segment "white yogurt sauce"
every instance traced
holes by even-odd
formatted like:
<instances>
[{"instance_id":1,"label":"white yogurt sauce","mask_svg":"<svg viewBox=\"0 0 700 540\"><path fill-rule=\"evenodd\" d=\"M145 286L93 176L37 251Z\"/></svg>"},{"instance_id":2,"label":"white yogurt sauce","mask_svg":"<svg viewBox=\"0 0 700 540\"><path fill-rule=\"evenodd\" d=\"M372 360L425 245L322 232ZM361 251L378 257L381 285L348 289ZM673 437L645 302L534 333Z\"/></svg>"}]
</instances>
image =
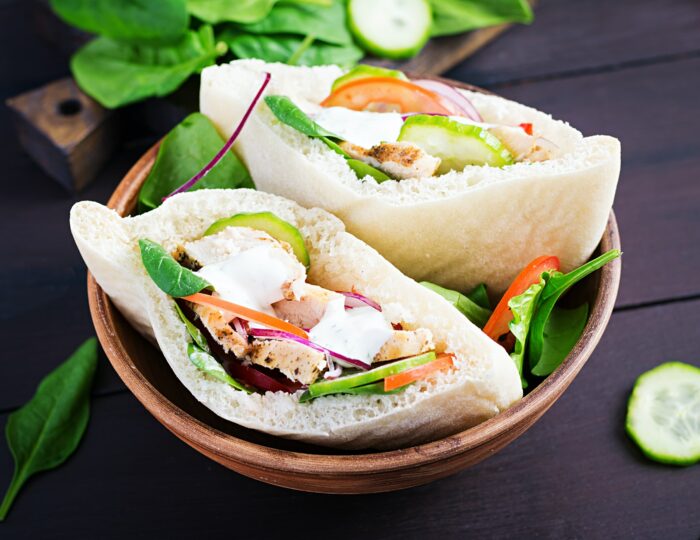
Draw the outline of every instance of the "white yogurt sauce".
<instances>
[{"instance_id":1,"label":"white yogurt sauce","mask_svg":"<svg viewBox=\"0 0 700 540\"><path fill-rule=\"evenodd\" d=\"M213 285L216 291L223 299L267 314L275 315L271 304L284 298L282 289L285 283L298 281L304 277L299 275L298 264L289 254L273 245L261 245L236 254L222 261L204 266L196 273Z\"/></svg>"},{"instance_id":2,"label":"white yogurt sauce","mask_svg":"<svg viewBox=\"0 0 700 540\"><path fill-rule=\"evenodd\" d=\"M393 332L393 328L380 312L370 307L362 307L346 310L344 306L344 297L330 301L320 322L310 330L309 335L310 340L334 352L371 364L374 357L391 336ZM345 363L338 360L339 364L349 367L356 367Z\"/></svg>"},{"instance_id":3,"label":"white yogurt sauce","mask_svg":"<svg viewBox=\"0 0 700 540\"><path fill-rule=\"evenodd\" d=\"M341 107L323 108L312 116L314 121L343 140L367 148L385 142L396 142L403 124L402 116L398 113L383 113L363 111L357 111Z\"/></svg>"}]
</instances>

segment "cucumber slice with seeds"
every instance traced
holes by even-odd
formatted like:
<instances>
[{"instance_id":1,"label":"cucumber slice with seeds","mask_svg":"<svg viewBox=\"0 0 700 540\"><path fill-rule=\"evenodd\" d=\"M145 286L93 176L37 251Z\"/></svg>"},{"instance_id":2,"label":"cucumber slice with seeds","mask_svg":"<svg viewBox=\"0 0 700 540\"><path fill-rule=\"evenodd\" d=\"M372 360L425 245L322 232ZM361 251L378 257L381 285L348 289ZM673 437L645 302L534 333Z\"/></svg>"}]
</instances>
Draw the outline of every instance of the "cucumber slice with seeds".
<instances>
[{"instance_id":1,"label":"cucumber slice with seeds","mask_svg":"<svg viewBox=\"0 0 700 540\"><path fill-rule=\"evenodd\" d=\"M680 362L669 362L661 365L641 375L635 385L629 401L626 424L626 430L630 436L650 459L664 463L678 465L690 465L700 461L700 368Z\"/></svg>"},{"instance_id":2,"label":"cucumber slice with seeds","mask_svg":"<svg viewBox=\"0 0 700 540\"><path fill-rule=\"evenodd\" d=\"M296 256L303 265L308 268L310 265L310 258L306 249L303 237L299 231L289 223L283 220L271 212L261 212L257 213L240 213L228 218L223 218L216 221L208 227L203 236L213 235L230 226L247 227L266 232L271 236L277 240L287 242L292 248Z\"/></svg>"},{"instance_id":3,"label":"cucumber slice with seeds","mask_svg":"<svg viewBox=\"0 0 700 540\"><path fill-rule=\"evenodd\" d=\"M479 126L460 123L443 116L415 115L406 119L397 140L416 144L426 152L441 159L441 164L438 170L438 174L445 174L451 170L462 171L467 165L486 165L500 167L513 163L513 157L497 137Z\"/></svg>"},{"instance_id":4,"label":"cucumber slice with seeds","mask_svg":"<svg viewBox=\"0 0 700 540\"><path fill-rule=\"evenodd\" d=\"M419 52L428 40L432 24L432 15L429 0L350 0L348 4L348 17L350 29L361 46L369 52L381 57L393 59L401 59L413 57Z\"/></svg>"}]
</instances>

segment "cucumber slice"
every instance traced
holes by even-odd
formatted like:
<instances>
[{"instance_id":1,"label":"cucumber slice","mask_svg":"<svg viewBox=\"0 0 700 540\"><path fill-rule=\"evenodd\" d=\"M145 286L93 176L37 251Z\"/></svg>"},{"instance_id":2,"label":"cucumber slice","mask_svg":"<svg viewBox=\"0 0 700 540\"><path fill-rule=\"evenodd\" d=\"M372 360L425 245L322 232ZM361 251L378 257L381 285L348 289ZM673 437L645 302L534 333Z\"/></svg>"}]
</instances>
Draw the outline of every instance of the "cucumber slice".
<instances>
[{"instance_id":1,"label":"cucumber slice","mask_svg":"<svg viewBox=\"0 0 700 540\"><path fill-rule=\"evenodd\" d=\"M461 123L442 116L416 115L406 119L397 140L414 143L428 153L442 159L438 174L444 174L450 170L461 171L468 165L486 165L498 167L513 164L513 157L497 137L480 127Z\"/></svg>"},{"instance_id":2,"label":"cucumber slice","mask_svg":"<svg viewBox=\"0 0 700 540\"><path fill-rule=\"evenodd\" d=\"M660 462L677 465L690 465L700 461L700 368L680 362L667 362L641 375L636 382L629 401L626 424L626 429L631 438L636 442L647 457Z\"/></svg>"},{"instance_id":3,"label":"cucumber slice","mask_svg":"<svg viewBox=\"0 0 700 540\"><path fill-rule=\"evenodd\" d=\"M385 77L394 78L407 81L408 79L404 73L398 70L389 69L375 66L360 64L344 75L334 81L331 90L333 91L348 83L359 79L373 77Z\"/></svg>"},{"instance_id":4,"label":"cucumber slice","mask_svg":"<svg viewBox=\"0 0 700 540\"><path fill-rule=\"evenodd\" d=\"M411 385L409 384L393 390L387 391L384 390L384 381L374 383L345 389L334 393L339 394L366 395L387 395L399 393L403 391ZM315 399L307 389L300 397L299 400L301 403L310 401Z\"/></svg>"},{"instance_id":5,"label":"cucumber slice","mask_svg":"<svg viewBox=\"0 0 700 540\"><path fill-rule=\"evenodd\" d=\"M313 383L308 387L308 391L311 397L317 397L328 394L345 393L349 389L375 382L408 369L422 365L432 361L436 358L435 352L430 352L401 360L375 368L371 370L350 375L336 379Z\"/></svg>"},{"instance_id":6,"label":"cucumber slice","mask_svg":"<svg viewBox=\"0 0 700 540\"><path fill-rule=\"evenodd\" d=\"M432 24L432 15L429 0L350 0L348 4L348 18L350 28L359 44L367 51L378 56L393 59L401 59L413 57L419 52L428 40Z\"/></svg>"},{"instance_id":7,"label":"cucumber slice","mask_svg":"<svg viewBox=\"0 0 700 540\"><path fill-rule=\"evenodd\" d=\"M308 268L310 265L310 259L305 246L304 240L299 230L287 222L270 212L262 212L258 213L240 213L228 218L223 218L216 221L205 231L204 236L213 235L230 226L247 227L266 232L275 239L286 242L291 246L296 256L303 265Z\"/></svg>"}]
</instances>

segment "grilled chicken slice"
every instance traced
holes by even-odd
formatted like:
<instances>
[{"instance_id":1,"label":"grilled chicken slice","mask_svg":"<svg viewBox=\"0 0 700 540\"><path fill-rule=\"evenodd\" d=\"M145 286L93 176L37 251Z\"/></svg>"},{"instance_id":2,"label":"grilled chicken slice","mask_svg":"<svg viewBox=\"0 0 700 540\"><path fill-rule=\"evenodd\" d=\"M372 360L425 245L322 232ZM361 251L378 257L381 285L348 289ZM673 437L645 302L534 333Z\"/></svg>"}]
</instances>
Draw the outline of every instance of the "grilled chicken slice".
<instances>
[{"instance_id":1,"label":"grilled chicken slice","mask_svg":"<svg viewBox=\"0 0 700 540\"><path fill-rule=\"evenodd\" d=\"M189 307L200 319L202 323L216 342L220 344L226 352L231 352L237 357L241 358L248 354L250 350L250 346L248 342L230 326L222 314L219 310L198 304L190 303Z\"/></svg>"},{"instance_id":2,"label":"grilled chicken slice","mask_svg":"<svg viewBox=\"0 0 700 540\"><path fill-rule=\"evenodd\" d=\"M435 349L431 330L421 328L412 331L394 330L392 335L375 356L374 361L379 362L414 356Z\"/></svg>"},{"instance_id":3,"label":"grilled chicken slice","mask_svg":"<svg viewBox=\"0 0 700 540\"><path fill-rule=\"evenodd\" d=\"M516 162L526 161L527 162L534 162L550 160L556 157L560 154L560 148L555 144L547 139L527 134L521 127L496 125L489 127L489 131L501 140L511 152Z\"/></svg>"},{"instance_id":4,"label":"grilled chicken slice","mask_svg":"<svg viewBox=\"0 0 700 540\"><path fill-rule=\"evenodd\" d=\"M279 301L273 304L274 311L279 318L283 319L300 328L310 328L316 325L322 318L326 310L328 303L343 296L338 293L313 285L306 283L295 284L293 291L290 287L290 294L285 293L286 300Z\"/></svg>"},{"instance_id":5,"label":"grilled chicken slice","mask_svg":"<svg viewBox=\"0 0 700 540\"><path fill-rule=\"evenodd\" d=\"M290 379L306 385L313 383L325 368L327 364L323 353L299 343L285 340L253 340L252 349L249 357L252 363L271 369L277 369Z\"/></svg>"},{"instance_id":6,"label":"grilled chicken slice","mask_svg":"<svg viewBox=\"0 0 700 540\"><path fill-rule=\"evenodd\" d=\"M381 170L396 179L404 179L434 176L442 160L427 153L418 147L406 142L383 143L373 146L369 149L345 141L340 143L341 148L351 157L369 164Z\"/></svg>"}]
</instances>

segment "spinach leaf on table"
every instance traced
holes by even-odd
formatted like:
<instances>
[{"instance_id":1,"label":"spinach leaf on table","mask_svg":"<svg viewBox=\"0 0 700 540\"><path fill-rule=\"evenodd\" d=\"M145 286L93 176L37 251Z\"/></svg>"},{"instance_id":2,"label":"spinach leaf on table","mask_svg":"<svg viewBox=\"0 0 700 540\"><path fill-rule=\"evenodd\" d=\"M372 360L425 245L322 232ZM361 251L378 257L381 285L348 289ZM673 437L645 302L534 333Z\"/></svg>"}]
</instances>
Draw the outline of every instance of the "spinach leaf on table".
<instances>
[{"instance_id":1,"label":"spinach leaf on table","mask_svg":"<svg viewBox=\"0 0 700 540\"><path fill-rule=\"evenodd\" d=\"M297 36L285 35L270 35L236 34L230 31L225 31L219 38L226 42L236 57L241 58L257 58L269 62L280 62L285 63L302 47L303 39ZM342 67L350 67L356 64L364 55L363 51L353 44L335 45L315 41L305 49L296 61L295 65L305 65L310 66L319 65L336 64Z\"/></svg>"},{"instance_id":2,"label":"spinach leaf on table","mask_svg":"<svg viewBox=\"0 0 700 540\"><path fill-rule=\"evenodd\" d=\"M508 305L513 315L513 319L509 324L510 331L515 336L515 344L514 349L510 356L513 360L517 368L521 378L522 387L527 388L528 384L524 375L524 361L531 323L534 315L537 309L537 304L544 287L544 279L539 283L533 284L523 293L510 299Z\"/></svg>"},{"instance_id":3,"label":"spinach leaf on table","mask_svg":"<svg viewBox=\"0 0 700 540\"><path fill-rule=\"evenodd\" d=\"M225 44L215 44L212 27L204 25L196 31L188 31L182 39L173 45L158 46L128 44L105 37L99 37L88 43L71 58L71 70L79 86L89 95L108 108L113 108L154 96L164 96L178 88L188 77L214 62L216 57L226 52Z\"/></svg>"},{"instance_id":4,"label":"spinach leaf on table","mask_svg":"<svg viewBox=\"0 0 700 540\"><path fill-rule=\"evenodd\" d=\"M532 322L529 344L528 355L531 366L537 366L544 349L545 333L545 327L557 301L570 287L585 277L621 255L620 250L611 250L566 274L558 272L553 272L546 277L546 282L535 317Z\"/></svg>"},{"instance_id":5,"label":"spinach leaf on table","mask_svg":"<svg viewBox=\"0 0 700 540\"><path fill-rule=\"evenodd\" d=\"M189 13L208 23L215 24L225 22L253 23L266 17L278 0L187 0L187 9ZM294 3L329 5L332 0L287 0L287 2Z\"/></svg>"},{"instance_id":6,"label":"spinach leaf on table","mask_svg":"<svg viewBox=\"0 0 700 540\"><path fill-rule=\"evenodd\" d=\"M530 357L530 369L533 375L544 377L550 374L560 365L576 344L584 329L588 319L588 304L585 303L578 307L573 309L554 308L547 319L544 329L542 351L537 363L533 365Z\"/></svg>"},{"instance_id":7,"label":"spinach leaf on table","mask_svg":"<svg viewBox=\"0 0 700 540\"><path fill-rule=\"evenodd\" d=\"M290 34L301 36L313 35L317 41L341 45L351 45L353 40L346 22L346 10L344 2L336 1L329 6L286 3L276 4L265 18L255 23L239 25L239 29L244 33L253 34Z\"/></svg>"},{"instance_id":8,"label":"spinach leaf on table","mask_svg":"<svg viewBox=\"0 0 700 540\"><path fill-rule=\"evenodd\" d=\"M138 42L159 43L177 40L185 34L189 21L185 0L162 0L146 2L139 0L51 0L51 7L65 22L86 31L115 39Z\"/></svg>"},{"instance_id":9,"label":"spinach leaf on table","mask_svg":"<svg viewBox=\"0 0 700 540\"><path fill-rule=\"evenodd\" d=\"M147 272L156 285L165 293L176 298L190 295L213 287L207 281L190 270L182 266L160 245L148 239L143 238L138 241L142 261Z\"/></svg>"},{"instance_id":10,"label":"spinach leaf on table","mask_svg":"<svg viewBox=\"0 0 700 540\"><path fill-rule=\"evenodd\" d=\"M168 133L161 143L154 165L140 190L138 200L139 211L143 212L155 208L161 204L163 198L171 193L200 171L221 148L225 142L210 120L200 113L192 113ZM190 191L210 188L255 188L252 180L245 166L233 152L229 152L212 170L190 189Z\"/></svg>"},{"instance_id":11,"label":"spinach leaf on table","mask_svg":"<svg viewBox=\"0 0 700 540\"><path fill-rule=\"evenodd\" d=\"M481 328L485 325L492 312L467 296L453 290L448 289L427 281L423 281L419 283L429 289L435 292L444 298L449 302L474 324Z\"/></svg>"},{"instance_id":12,"label":"spinach leaf on table","mask_svg":"<svg viewBox=\"0 0 700 540\"><path fill-rule=\"evenodd\" d=\"M0 507L0 521L4 520L15 498L27 479L38 472L54 468L64 462L76 449L86 429L90 411L90 391L97 364L97 338L89 338L63 363L41 381L33 398L27 403L9 416L6 427L6 438L15 462L14 475Z\"/></svg>"},{"instance_id":13,"label":"spinach leaf on table","mask_svg":"<svg viewBox=\"0 0 700 540\"><path fill-rule=\"evenodd\" d=\"M430 0L433 14L433 24L431 35L436 36L456 34L478 28L496 25L508 22L530 23L533 18L532 9L526 0Z\"/></svg>"}]
</instances>

